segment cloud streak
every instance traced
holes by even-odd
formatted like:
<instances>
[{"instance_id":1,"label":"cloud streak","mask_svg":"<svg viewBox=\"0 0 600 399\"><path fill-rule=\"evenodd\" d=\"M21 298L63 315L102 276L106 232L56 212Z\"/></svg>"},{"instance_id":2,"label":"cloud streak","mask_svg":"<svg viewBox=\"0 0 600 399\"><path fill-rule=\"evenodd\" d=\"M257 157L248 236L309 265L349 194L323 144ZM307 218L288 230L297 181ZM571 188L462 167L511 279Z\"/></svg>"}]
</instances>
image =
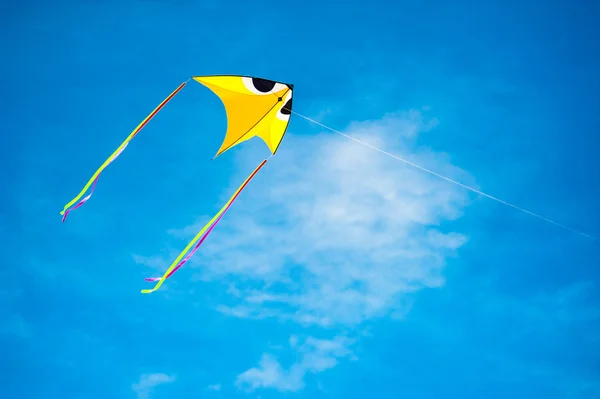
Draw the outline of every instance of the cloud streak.
<instances>
[{"instance_id":1,"label":"cloud streak","mask_svg":"<svg viewBox=\"0 0 600 399\"><path fill-rule=\"evenodd\" d=\"M290 339L290 344L300 354L300 359L292 364L288 369L284 369L275 356L268 353L263 354L258 366L241 373L236 380L236 386L240 389L250 392L260 388L272 388L282 392L289 391L298 391L304 387L304 376L308 373L318 373L336 366L339 358L346 357L356 359L349 347L352 342L345 337L339 336L331 340L322 340L310 336L300 345L297 337L293 336Z\"/></svg>"},{"instance_id":2,"label":"cloud streak","mask_svg":"<svg viewBox=\"0 0 600 399\"><path fill-rule=\"evenodd\" d=\"M175 381L175 377L162 373L155 373L151 374L145 374L140 376L140 380L132 385L132 389L137 395L137 399L148 399L150 395L154 388L160 385L171 383Z\"/></svg>"}]
</instances>

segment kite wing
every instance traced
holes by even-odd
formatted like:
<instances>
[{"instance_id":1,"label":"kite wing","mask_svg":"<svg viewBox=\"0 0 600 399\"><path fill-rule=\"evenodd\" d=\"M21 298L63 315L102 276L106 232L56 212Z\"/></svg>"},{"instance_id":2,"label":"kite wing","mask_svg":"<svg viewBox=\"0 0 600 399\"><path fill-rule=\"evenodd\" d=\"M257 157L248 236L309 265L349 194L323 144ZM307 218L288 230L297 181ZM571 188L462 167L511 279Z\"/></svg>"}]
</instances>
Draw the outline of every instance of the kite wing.
<instances>
[{"instance_id":1,"label":"kite wing","mask_svg":"<svg viewBox=\"0 0 600 399\"><path fill-rule=\"evenodd\" d=\"M193 79L213 91L222 101L225 107L228 125L224 140L215 157L215 158L232 147L257 135L266 143L272 154L276 152L282 140L288 125L292 109L292 99L293 85L255 77L223 75L224 76L194 76Z\"/></svg>"}]
</instances>

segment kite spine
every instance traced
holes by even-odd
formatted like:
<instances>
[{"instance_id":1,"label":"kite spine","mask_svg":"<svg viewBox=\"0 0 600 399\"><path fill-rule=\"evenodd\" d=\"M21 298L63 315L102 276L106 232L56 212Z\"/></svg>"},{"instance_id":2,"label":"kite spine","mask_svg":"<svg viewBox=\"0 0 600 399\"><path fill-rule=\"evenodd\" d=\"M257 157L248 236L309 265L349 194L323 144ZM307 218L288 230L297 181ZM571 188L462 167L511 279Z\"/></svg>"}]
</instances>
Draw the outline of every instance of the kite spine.
<instances>
[{"instance_id":1,"label":"kite spine","mask_svg":"<svg viewBox=\"0 0 600 399\"><path fill-rule=\"evenodd\" d=\"M81 191L75 198L65 205L60 214L63 215L62 221L64 222L68 214L73 210L78 208L88 201L94 192L97 181L102 171L119 156L129 143L147 124L178 92L182 90L189 80L182 83L149 114L130 134L125 140L98 169L90 179ZM90 187L92 186L90 194L88 195L71 208L86 192Z\"/></svg>"}]
</instances>

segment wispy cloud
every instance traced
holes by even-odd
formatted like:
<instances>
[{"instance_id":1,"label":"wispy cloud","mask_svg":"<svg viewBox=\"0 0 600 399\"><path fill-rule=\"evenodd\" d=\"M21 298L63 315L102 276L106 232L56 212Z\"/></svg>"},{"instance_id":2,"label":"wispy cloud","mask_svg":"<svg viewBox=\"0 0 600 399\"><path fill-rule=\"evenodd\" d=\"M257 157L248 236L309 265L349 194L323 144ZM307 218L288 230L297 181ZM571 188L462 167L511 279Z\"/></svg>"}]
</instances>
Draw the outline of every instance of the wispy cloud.
<instances>
[{"instance_id":1,"label":"wispy cloud","mask_svg":"<svg viewBox=\"0 0 600 399\"><path fill-rule=\"evenodd\" d=\"M207 387L207 389L210 391L220 391L221 389L221 384L212 384Z\"/></svg>"},{"instance_id":2,"label":"wispy cloud","mask_svg":"<svg viewBox=\"0 0 600 399\"><path fill-rule=\"evenodd\" d=\"M259 318L274 316L293 319L304 324L331 325L357 324L367 319L399 311L408 304L407 295L426 287L438 287L444 284L443 272L445 258L466 242L466 236L439 227L446 220L458 218L466 201L465 192L339 137L325 134L316 137L291 136L279 155L253 184L210 238L192 263L203 264L198 277L204 280L229 278L236 289L232 291L233 304L220 305L218 309L233 316ZM466 174L432 152L415 148L417 133L433 128L437 122L417 111L392 114L378 121L352 123L348 132L375 145L403 153L409 148L425 163L454 176ZM197 226L170 231L175 235L192 235L205 221L203 216ZM240 276L255 283L239 288L235 283ZM239 160L246 167L249 156Z\"/></svg>"},{"instance_id":3,"label":"wispy cloud","mask_svg":"<svg viewBox=\"0 0 600 399\"><path fill-rule=\"evenodd\" d=\"M150 394L153 390L156 387L163 384L170 383L175 381L175 377L166 374L160 373L155 373L151 374L145 374L140 376L140 380L132 385L132 389L137 395L138 399L148 399Z\"/></svg>"},{"instance_id":4,"label":"wispy cloud","mask_svg":"<svg viewBox=\"0 0 600 399\"><path fill-rule=\"evenodd\" d=\"M332 368L338 363L338 358L347 357L355 358L348 346L353 342L346 337L340 336L336 337L332 340L324 340L311 337L306 338L299 346L298 339L293 335L290 339L290 345L295 348L300 355L300 359L292 364L288 369L284 369L275 356L267 353L263 354L258 366L241 373L236 380L236 386L240 389L247 391L253 391L259 388L273 388L279 391L298 391L304 387L304 377L306 373L317 373Z\"/></svg>"},{"instance_id":5,"label":"wispy cloud","mask_svg":"<svg viewBox=\"0 0 600 399\"><path fill-rule=\"evenodd\" d=\"M446 259L466 242L467 237L449 229L444 223L458 218L467 202L466 193L458 188L336 135L301 136L290 134L285 145L249 187L190 263L198 268L196 279L229 281L229 301L215 305L218 311L235 317L255 319L274 318L293 321L307 326L347 328L371 319L386 316L401 318L410 308L413 294L422 289L443 286ZM377 121L353 122L346 131L355 137L473 185L472 179L463 171L451 165L444 155L418 146L419 133L433 129L438 121L415 109L408 112L391 114ZM304 373L321 371L334 366L341 354L318 346L331 341L308 340L299 348L304 359L285 370L273 355L265 353L257 367L247 370L238 377L237 385L249 389L271 387L285 392L302 389ZM207 216L201 216L197 224L169 231L175 237L188 239L206 222ZM237 158L241 170L251 170L257 158L249 145ZM241 172L232 185L236 185L244 178Z\"/></svg>"},{"instance_id":6,"label":"wispy cloud","mask_svg":"<svg viewBox=\"0 0 600 399\"><path fill-rule=\"evenodd\" d=\"M158 271L164 271L169 265L167 262L167 260L159 256L144 256L133 254L133 259L136 264L142 264L147 266Z\"/></svg>"}]
</instances>

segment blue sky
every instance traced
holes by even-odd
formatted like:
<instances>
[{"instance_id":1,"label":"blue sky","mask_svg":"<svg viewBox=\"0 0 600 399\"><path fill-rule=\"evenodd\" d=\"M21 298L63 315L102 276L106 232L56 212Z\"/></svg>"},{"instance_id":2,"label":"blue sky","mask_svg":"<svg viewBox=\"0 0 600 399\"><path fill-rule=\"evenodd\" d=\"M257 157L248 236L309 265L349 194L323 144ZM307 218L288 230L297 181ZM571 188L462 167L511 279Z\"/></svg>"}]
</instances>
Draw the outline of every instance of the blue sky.
<instances>
[{"instance_id":1,"label":"blue sky","mask_svg":"<svg viewBox=\"0 0 600 399\"><path fill-rule=\"evenodd\" d=\"M458 180L590 234L600 236L598 161L600 118L600 5L589 1L538 1L304 2L300 3L189 1L90 1L8 2L0 6L2 53L3 192L0 225L3 244L0 338L3 349L1 383L6 398L280 398L597 398L600 394L600 245L432 177L293 116L281 149L246 190L190 263L152 295L140 295L145 278L161 272L268 152L263 142L252 140L211 161L225 133L225 114L218 98L199 84L188 85L142 132L102 175L93 198L61 225L59 212L130 132L165 96L191 75L239 73L295 83L294 110Z\"/></svg>"}]
</instances>

